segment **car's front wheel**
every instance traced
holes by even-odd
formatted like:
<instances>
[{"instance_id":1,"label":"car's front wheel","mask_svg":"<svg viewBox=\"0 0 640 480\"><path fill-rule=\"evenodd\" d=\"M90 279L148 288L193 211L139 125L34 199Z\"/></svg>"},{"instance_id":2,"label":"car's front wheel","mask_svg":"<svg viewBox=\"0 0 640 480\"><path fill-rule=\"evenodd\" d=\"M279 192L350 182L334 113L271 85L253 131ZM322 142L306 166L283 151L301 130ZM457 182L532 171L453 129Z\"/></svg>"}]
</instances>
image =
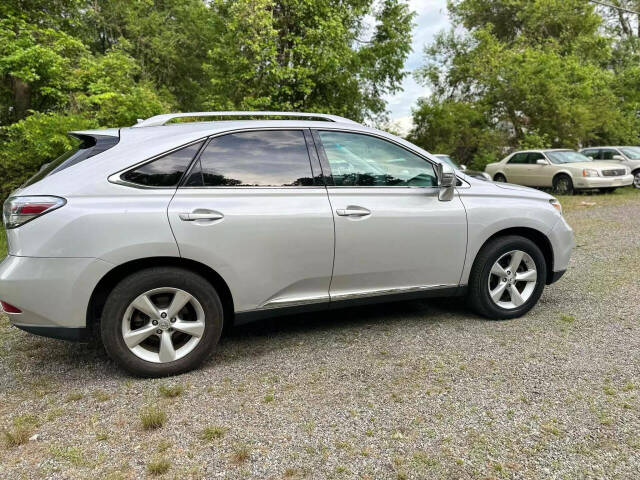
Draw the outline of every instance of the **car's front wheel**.
<instances>
[{"instance_id":1,"label":"car's front wheel","mask_svg":"<svg viewBox=\"0 0 640 480\"><path fill-rule=\"evenodd\" d=\"M469 279L469 299L472 307L481 315L491 319L509 319L519 317L528 312L538 301L544 288L546 276L546 264L544 256L537 245L529 239L518 236L506 236L493 239L483 247L476 257Z\"/></svg>"},{"instance_id":2,"label":"car's front wheel","mask_svg":"<svg viewBox=\"0 0 640 480\"><path fill-rule=\"evenodd\" d=\"M634 177L633 186L638 189L640 189L640 170L637 170L633 173Z\"/></svg>"},{"instance_id":3,"label":"car's front wheel","mask_svg":"<svg viewBox=\"0 0 640 480\"><path fill-rule=\"evenodd\" d=\"M572 195L574 192L574 187L573 182L570 176L565 174L559 174L554 178L553 183L554 192L560 195Z\"/></svg>"},{"instance_id":4,"label":"car's front wheel","mask_svg":"<svg viewBox=\"0 0 640 480\"><path fill-rule=\"evenodd\" d=\"M133 274L120 282L109 295L102 314L100 330L103 343L109 356L123 368L136 375L147 377L157 377L179 374L196 367L212 353L221 335L223 323L223 311L221 302L214 288L201 276L188 270L172 267L159 267L146 269Z\"/></svg>"}]
</instances>

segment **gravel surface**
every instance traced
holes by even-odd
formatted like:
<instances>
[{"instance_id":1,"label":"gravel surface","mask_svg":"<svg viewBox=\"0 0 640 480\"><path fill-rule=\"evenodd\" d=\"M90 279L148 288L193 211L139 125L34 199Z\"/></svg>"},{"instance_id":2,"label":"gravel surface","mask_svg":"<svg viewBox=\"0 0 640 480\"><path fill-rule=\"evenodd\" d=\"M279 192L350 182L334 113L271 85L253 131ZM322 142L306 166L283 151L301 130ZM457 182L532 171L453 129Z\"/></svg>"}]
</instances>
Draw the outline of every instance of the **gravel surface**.
<instances>
[{"instance_id":1,"label":"gravel surface","mask_svg":"<svg viewBox=\"0 0 640 480\"><path fill-rule=\"evenodd\" d=\"M537 308L520 320L492 322L474 316L457 300L418 301L277 319L230 330L214 357L199 370L172 379L146 380L129 378L109 361L99 344L81 345L38 338L9 327L5 317L0 320L0 431L0 478L136 478L155 475L161 478L372 478L638 478L640 471L640 191L614 195L567 198L567 219L575 229L578 244L568 272L561 281L546 289ZM145 429L143 422L161 411L154 420L163 426Z\"/></svg>"}]
</instances>

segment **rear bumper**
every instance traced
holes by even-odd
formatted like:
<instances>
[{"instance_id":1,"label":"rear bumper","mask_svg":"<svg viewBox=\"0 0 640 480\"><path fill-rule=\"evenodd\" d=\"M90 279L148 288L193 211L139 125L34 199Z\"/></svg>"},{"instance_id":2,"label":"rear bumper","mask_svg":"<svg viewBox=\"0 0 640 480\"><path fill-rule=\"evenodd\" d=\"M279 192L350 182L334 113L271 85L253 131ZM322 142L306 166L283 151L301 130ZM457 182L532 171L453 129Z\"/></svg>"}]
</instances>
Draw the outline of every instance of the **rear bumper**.
<instances>
[{"instance_id":1,"label":"rear bumper","mask_svg":"<svg viewBox=\"0 0 640 480\"><path fill-rule=\"evenodd\" d=\"M72 341L78 341L80 342L88 340L90 336L90 329L86 328L60 327L40 326L24 325L14 324L14 326L26 332L40 336L57 339Z\"/></svg>"},{"instance_id":2,"label":"rear bumper","mask_svg":"<svg viewBox=\"0 0 640 480\"><path fill-rule=\"evenodd\" d=\"M101 278L113 267L110 263L91 258L43 258L8 256L0 265L0 299L20 309L22 314L5 313L12 324L24 330L40 335L51 336L55 338L77 339L83 333L72 329L85 329L87 308L93 290Z\"/></svg>"},{"instance_id":3,"label":"rear bumper","mask_svg":"<svg viewBox=\"0 0 640 480\"><path fill-rule=\"evenodd\" d=\"M574 181L574 187L578 189L612 188L627 186L633 184L634 176L630 174L629 175L614 177L577 177Z\"/></svg>"}]
</instances>

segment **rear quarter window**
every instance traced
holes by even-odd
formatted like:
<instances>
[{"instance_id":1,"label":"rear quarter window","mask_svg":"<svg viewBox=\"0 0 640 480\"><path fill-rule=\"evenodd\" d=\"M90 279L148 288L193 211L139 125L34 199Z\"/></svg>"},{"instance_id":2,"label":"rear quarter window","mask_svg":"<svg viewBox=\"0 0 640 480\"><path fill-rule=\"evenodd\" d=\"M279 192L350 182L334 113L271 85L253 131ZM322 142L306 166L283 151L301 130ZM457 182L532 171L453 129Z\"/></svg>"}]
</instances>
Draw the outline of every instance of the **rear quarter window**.
<instances>
[{"instance_id":1,"label":"rear quarter window","mask_svg":"<svg viewBox=\"0 0 640 480\"><path fill-rule=\"evenodd\" d=\"M204 142L199 140L199 142L189 145L166 154L120 175L120 179L125 182L146 187L176 187Z\"/></svg>"}]
</instances>

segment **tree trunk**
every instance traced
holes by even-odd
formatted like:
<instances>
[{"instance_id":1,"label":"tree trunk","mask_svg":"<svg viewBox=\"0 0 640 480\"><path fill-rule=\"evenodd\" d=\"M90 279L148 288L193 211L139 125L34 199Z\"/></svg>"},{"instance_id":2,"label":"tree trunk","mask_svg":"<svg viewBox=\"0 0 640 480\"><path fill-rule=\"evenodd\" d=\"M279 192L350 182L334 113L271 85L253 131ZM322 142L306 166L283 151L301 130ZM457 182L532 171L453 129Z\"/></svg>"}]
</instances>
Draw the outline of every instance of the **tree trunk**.
<instances>
[{"instance_id":1,"label":"tree trunk","mask_svg":"<svg viewBox=\"0 0 640 480\"><path fill-rule=\"evenodd\" d=\"M17 120L23 119L26 116L27 112L31 105L31 94L30 85L19 78L11 76L11 86L14 98L15 116Z\"/></svg>"}]
</instances>

